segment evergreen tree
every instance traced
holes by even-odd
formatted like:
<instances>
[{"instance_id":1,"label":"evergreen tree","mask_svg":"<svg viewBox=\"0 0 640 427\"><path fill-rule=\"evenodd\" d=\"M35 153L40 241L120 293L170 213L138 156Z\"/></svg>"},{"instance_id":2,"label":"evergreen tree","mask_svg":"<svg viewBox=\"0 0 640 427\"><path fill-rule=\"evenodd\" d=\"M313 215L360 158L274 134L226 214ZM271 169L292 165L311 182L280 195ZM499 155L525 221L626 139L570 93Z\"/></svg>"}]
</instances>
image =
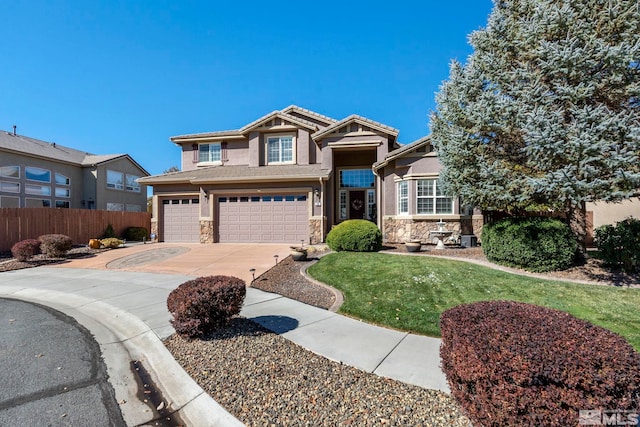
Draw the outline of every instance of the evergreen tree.
<instances>
[{"instance_id":1,"label":"evergreen tree","mask_svg":"<svg viewBox=\"0 0 640 427\"><path fill-rule=\"evenodd\" d=\"M586 201L618 201L639 195L640 181L640 4L637 0L495 0L487 27L471 34L470 42L474 50L464 65L454 61L451 66L449 81L444 82L436 96L437 108L431 117L432 139L444 167L442 178L447 188L469 204L513 212L550 210L566 213L570 225L583 250L586 237Z\"/></svg>"}]
</instances>

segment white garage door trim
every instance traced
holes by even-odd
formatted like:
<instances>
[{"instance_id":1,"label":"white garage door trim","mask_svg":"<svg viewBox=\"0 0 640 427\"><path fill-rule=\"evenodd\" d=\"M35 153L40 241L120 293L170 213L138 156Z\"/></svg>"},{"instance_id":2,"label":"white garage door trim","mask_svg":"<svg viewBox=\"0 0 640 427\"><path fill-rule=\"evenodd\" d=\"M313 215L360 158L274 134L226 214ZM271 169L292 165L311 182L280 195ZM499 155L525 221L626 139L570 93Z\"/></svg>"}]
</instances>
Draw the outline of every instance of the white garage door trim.
<instances>
[{"instance_id":1,"label":"white garage door trim","mask_svg":"<svg viewBox=\"0 0 640 427\"><path fill-rule=\"evenodd\" d=\"M166 242L200 242L200 234L199 213L200 207L198 198L188 197L176 198L162 199L163 213L163 240Z\"/></svg>"},{"instance_id":2,"label":"white garage door trim","mask_svg":"<svg viewBox=\"0 0 640 427\"><path fill-rule=\"evenodd\" d=\"M307 194L268 194L266 195L237 195L221 196L217 198L218 225L218 237L220 242L287 243L299 245L301 240L308 244L309 236L309 211Z\"/></svg>"}]
</instances>

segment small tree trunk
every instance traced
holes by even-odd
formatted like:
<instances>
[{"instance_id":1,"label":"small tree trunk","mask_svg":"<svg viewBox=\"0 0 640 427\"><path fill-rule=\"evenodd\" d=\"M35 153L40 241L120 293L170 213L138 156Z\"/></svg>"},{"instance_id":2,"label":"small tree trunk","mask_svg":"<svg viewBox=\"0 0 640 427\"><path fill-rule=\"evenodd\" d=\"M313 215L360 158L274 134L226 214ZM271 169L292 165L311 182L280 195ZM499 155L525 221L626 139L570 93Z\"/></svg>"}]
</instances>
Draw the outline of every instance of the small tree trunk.
<instances>
[{"instance_id":1,"label":"small tree trunk","mask_svg":"<svg viewBox=\"0 0 640 427\"><path fill-rule=\"evenodd\" d=\"M576 263L583 263L586 259L587 220L586 202L581 202L576 205L572 204L567 207L567 218L571 229L578 244L576 255Z\"/></svg>"}]
</instances>

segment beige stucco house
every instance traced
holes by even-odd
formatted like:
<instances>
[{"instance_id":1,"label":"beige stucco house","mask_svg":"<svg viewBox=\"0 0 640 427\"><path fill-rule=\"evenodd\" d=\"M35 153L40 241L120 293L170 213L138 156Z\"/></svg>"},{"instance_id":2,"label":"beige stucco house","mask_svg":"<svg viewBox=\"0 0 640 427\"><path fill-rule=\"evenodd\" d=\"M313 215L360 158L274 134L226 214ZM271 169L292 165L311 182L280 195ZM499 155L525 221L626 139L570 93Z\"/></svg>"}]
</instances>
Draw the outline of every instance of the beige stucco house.
<instances>
[{"instance_id":1,"label":"beige stucco house","mask_svg":"<svg viewBox=\"0 0 640 427\"><path fill-rule=\"evenodd\" d=\"M401 242L411 238L429 239L429 230L437 229L436 222L443 220L455 235L479 233L483 217L441 191L438 176L441 166L427 136L406 146L397 142L398 130L356 114L337 120L297 106L291 106L265 115L239 129L174 136L171 141L181 147L181 171L143 178L138 182L153 186L152 230L163 242L256 242L321 243L332 226L348 219L365 219L375 222L381 229L387 242Z\"/></svg>"},{"instance_id":2,"label":"beige stucco house","mask_svg":"<svg viewBox=\"0 0 640 427\"><path fill-rule=\"evenodd\" d=\"M137 180L150 174L127 154L103 155L96 155L57 144L31 138L17 134L15 128L13 132L0 131L0 208L14 208L37 207L93 209L142 212L146 211L147 190L145 185Z\"/></svg>"}]
</instances>

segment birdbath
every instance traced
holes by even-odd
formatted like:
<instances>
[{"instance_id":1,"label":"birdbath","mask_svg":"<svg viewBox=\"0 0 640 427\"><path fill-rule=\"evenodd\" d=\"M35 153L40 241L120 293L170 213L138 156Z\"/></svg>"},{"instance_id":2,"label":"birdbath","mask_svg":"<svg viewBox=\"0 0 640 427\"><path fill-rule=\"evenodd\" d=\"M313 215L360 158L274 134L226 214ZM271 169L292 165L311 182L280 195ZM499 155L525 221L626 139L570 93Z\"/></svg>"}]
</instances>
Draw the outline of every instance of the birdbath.
<instances>
[{"instance_id":1,"label":"birdbath","mask_svg":"<svg viewBox=\"0 0 640 427\"><path fill-rule=\"evenodd\" d=\"M446 230L445 227L446 223L441 220L437 223L438 229L434 231L430 231L429 234L430 238L437 238L438 242L435 249L444 249L445 247L443 242L443 238L448 237L452 235L453 231Z\"/></svg>"}]
</instances>

